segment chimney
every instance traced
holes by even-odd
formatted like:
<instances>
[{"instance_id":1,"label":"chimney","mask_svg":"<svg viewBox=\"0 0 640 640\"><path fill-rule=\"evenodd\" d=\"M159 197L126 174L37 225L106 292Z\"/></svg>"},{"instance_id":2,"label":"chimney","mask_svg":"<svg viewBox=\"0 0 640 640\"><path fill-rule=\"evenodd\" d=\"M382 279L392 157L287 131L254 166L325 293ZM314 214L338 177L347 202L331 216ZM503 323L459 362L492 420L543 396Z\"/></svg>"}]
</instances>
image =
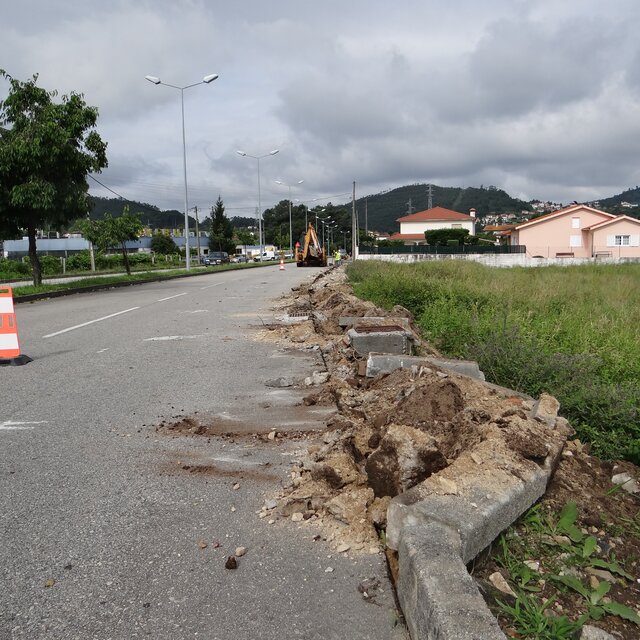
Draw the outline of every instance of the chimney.
<instances>
[{"instance_id":1,"label":"chimney","mask_svg":"<svg viewBox=\"0 0 640 640\"><path fill-rule=\"evenodd\" d=\"M469 214L472 218L476 218L476 210L475 208L471 208L469 212Z\"/></svg>"}]
</instances>

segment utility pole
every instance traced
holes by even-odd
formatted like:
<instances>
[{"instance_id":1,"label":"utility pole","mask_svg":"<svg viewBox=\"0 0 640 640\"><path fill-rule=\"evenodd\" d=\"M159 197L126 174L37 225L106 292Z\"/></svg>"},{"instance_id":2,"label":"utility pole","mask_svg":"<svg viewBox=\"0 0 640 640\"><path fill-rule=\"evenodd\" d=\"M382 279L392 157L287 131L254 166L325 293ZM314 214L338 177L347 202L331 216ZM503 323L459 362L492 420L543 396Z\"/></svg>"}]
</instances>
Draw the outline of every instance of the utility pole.
<instances>
[{"instance_id":1,"label":"utility pole","mask_svg":"<svg viewBox=\"0 0 640 640\"><path fill-rule=\"evenodd\" d=\"M410 198L407 204L407 215L411 215L415 209L416 208L412 206L412 199Z\"/></svg>"},{"instance_id":2,"label":"utility pole","mask_svg":"<svg viewBox=\"0 0 640 640\"><path fill-rule=\"evenodd\" d=\"M355 261L357 257L357 251L358 247L357 238L357 222L356 209L355 186L357 182L353 181L352 206L352 259Z\"/></svg>"},{"instance_id":3,"label":"utility pole","mask_svg":"<svg viewBox=\"0 0 640 640\"><path fill-rule=\"evenodd\" d=\"M198 265L200 264L201 252L199 229L198 208L196 204L194 207L196 225L195 226L196 230L197 250L197 259Z\"/></svg>"},{"instance_id":4,"label":"utility pole","mask_svg":"<svg viewBox=\"0 0 640 640\"><path fill-rule=\"evenodd\" d=\"M368 198L365 198L365 232L368 239Z\"/></svg>"}]
</instances>

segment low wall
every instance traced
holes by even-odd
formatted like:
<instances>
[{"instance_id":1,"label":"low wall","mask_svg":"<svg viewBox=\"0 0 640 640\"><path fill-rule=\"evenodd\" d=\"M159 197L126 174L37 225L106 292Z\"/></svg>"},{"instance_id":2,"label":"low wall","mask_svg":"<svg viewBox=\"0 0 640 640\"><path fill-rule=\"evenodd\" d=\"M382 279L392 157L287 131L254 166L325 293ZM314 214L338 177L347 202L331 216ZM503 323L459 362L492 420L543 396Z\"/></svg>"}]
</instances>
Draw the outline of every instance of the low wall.
<instances>
[{"instance_id":1,"label":"low wall","mask_svg":"<svg viewBox=\"0 0 640 640\"><path fill-rule=\"evenodd\" d=\"M460 260L477 262L491 267L539 267L556 265L563 266L591 264L615 264L635 262L640 262L640 258L536 258L530 257L525 254L464 254L442 255L413 253L399 254L362 254L358 254L358 260L369 260L386 261L400 263L414 263L424 261Z\"/></svg>"}]
</instances>

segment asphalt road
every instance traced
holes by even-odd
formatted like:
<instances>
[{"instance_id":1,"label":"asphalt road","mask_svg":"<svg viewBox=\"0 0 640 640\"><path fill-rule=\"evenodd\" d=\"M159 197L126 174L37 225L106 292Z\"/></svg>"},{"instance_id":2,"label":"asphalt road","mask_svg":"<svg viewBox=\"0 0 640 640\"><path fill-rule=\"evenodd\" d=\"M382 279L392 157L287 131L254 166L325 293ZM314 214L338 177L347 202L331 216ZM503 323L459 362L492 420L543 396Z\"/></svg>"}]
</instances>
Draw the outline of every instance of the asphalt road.
<instances>
[{"instance_id":1,"label":"asphalt road","mask_svg":"<svg viewBox=\"0 0 640 640\"><path fill-rule=\"evenodd\" d=\"M286 440L264 443L244 434L275 425L280 431L319 427L326 415L300 405L301 390L267 388L266 380L286 375L301 377L321 368L317 355L293 354L252 338L256 329L271 313L271 301L318 271L275 266L254 270L231 271L16 306L21 350L35 360L25 366L0 368L0 639L168 639L204 638L208 640L385 639L402 637L382 555L350 554L337 556L326 542L312 540L316 530L285 520L258 519L256 512L280 488L303 441ZM172 438L155 431L160 422L182 416L215 422L241 434L234 438ZM366 577L382 583L374 602L364 600L357 587ZM225 560L239 545L248 548L236 570L224 569ZM184 466L207 469L206 474L187 471Z\"/></svg>"}]
</instances>

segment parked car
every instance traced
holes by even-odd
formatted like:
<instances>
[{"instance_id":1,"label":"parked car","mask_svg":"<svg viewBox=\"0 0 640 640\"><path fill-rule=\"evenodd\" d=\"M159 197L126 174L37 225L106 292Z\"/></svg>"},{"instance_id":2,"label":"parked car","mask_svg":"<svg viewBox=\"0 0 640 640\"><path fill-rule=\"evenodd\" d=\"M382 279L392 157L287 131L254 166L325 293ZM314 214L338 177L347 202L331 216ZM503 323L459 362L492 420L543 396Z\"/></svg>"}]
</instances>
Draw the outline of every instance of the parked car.
<instances>
[{"instance_id":1,"label":"parked car","mask_svg":"<svg viewBox=\"0 0 640 640\"><path fill-rule=\"evenodd\" d=\"M222 264L229 263L229 257L227 252L213 251L208 254L204 259L205 266L209 266L218 265Z\"/></svg>"},{"instance_id":2,"label":"parked car","mask_svg":"<svg viewBox=\"0 0 640 640\"><path fill-rule=\"evenodd\" d=\"M232 262L237 263L247 263L248 261L247 257L243 255L236 255L232 260Z\"/></svg>"}]
</instances>

